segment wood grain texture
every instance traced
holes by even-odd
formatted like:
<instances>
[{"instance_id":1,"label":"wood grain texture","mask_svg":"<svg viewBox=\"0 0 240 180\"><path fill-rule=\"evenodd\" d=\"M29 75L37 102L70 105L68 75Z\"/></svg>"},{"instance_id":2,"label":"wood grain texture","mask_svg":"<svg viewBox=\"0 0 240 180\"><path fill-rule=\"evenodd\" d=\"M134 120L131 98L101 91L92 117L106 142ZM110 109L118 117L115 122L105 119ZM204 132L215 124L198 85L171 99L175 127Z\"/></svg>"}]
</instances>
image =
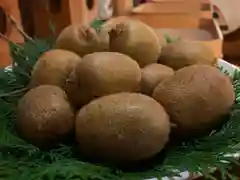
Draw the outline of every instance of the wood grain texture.
<instances>
[{"instance_id":1,"label":"wood grain texture","mask_svg":"<svg viewBox=\"0 0 240 180\"><path fill-rule=\"evenodd\" d=\"M21 20L20 15L18 4L18 0L10 0L12 1L6 0L1 0L0 2L0 6L4 11L5 14L11 14L17 21L17 22L21 24ZM0 40L0 67L4 67L10 64L11 64L12 60L9 53L9 48L8 44L5 40L1 39ZM16 43L24 42L23 41L23 37L19 34L17 30L11 23L7 18L6 20L6 32L3 32L3 36L4 35L10 40ZM2 24L3 26L5 25L3 24Z\"/></svg>"}]
</instances>

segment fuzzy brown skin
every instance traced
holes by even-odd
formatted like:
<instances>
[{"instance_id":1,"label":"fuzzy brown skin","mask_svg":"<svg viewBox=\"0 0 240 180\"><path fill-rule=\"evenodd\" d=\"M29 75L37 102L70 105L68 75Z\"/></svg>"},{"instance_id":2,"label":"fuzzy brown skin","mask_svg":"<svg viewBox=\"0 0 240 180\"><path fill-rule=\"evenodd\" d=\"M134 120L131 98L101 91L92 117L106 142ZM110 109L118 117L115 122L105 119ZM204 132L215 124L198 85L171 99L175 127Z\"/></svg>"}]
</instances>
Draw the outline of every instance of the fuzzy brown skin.
<instances>
[{"instance_id":1,"label":"fuzzy brown skin","mask_svg":"<svg viewBox=\"0 0 240 180\"><path fill-rule=\"evenodd\" d=\"M99 52L108 50L108 45L104 39L101 39L106 37L101 32L101 35L98 35L98 32L94 29L88 26L80 25L81 24L78 25L70 25L63 29L62 31L59 35L56 41L55 48L62 49L64 49L72 51L76 53L80 56L82 57L87 54L89 54L95 52Z\"/></svg>"},{"instance_id":2,"label":"fuzzy brown skin","mask_svg":"<svg viewBox=\"0 0 240 180\"><path fill-rule=\"evenodd\" d=\"M110 38L109 33L110 35L111 30L115 28L118 22L119 21L114 21L114 18L110 20L105 22L102 26L98 28L97 33L98 31L98 35L101 40L102 44L104 44L105 47L107 47L108 52L110 48L109 46Z\"/></svg>"},{"instance_id":3,"label":"fuzzy brown skin","mask_svg":"<svg viewBox=\"0 0 240 180\"><path fill-rule=\"evenodd\" d=\"M141 68L147 65L152 63L156 63L161 52L161 48L159 40L155 32L152 28L141 22L137 20L127 20L123 23L121 23L115 26L117 27L111 31L110 32L110 41L109 43L110 51L122 53L128 55L135 60L136 60Z\"/></svg>"},{"instance_id":4,"label":"fuzzy brown skin","mask_svg":"<svg viewBox=\"0 0 240 180\"><path fill-rule=\"evenodd\" d=\"M145 94L151 96L155 87L163 80L173 75L174 75L174 71L172 68L159 64L155 63L144 67L144 68L141 69L141 74L142 74L140 86L140 91Z\"/></svg>"},{"instance_id":5,"label":"fuzzy brown skin","mask_svg":"<svg viewBox=\"0 0 240 180\"><path fill-rule=\"evenodd\" d=\"M235 94L233 86L230 78L221 72L217 68L205 65L193 65L181 69L175 73L175 75L161 82L155 89L153 93L153 98L163 105L170 116L172 122L178 126L179 131L187 134L191 136L199 133L206 130L207 131L212 129L215 125L219 123L219 117L226 114L230 112L235 100Z\"/></svg>"},{"instance_id":6,"label":"fuzzy brown skin","mask_svg":"<svg viewBox=\"0 0 240 180\"><path fill-rule=\"evenodd\" d=\"M167 45L162 48L162 51L158 61L159 63L170 67L174 69L175 70L177 70L190 65L198 64L215 65L217 60L214 55L213 51L208 47L205 45L201 43L188 41L177 41Z\"/></svg>"},{"instance_id":7,"label":"fuzzy brown skin","mask_svg":"<svg viewBox=\"0 0 240 180\"><path fill-rule=\"evenodd\" d=\"M56 85L62 87L63 87L66 79L69 75L70 73L76 66L81 60L81 58L76 54L72 52L66 50L62 50L57 49L53 50L50 50L42 54L36 63L34 67L32 72L32 76L30 84L31 87L35 87L35 86L47 84L52 85Z\"/></svg>"},{"instance_id":8,"label":"fuzzy brown skin","mask_svg":"<svg viewBox=\"0 0 240 180\"><path fill-rule=\"evenodd\" d=\"M78 109L89 102L90 100L91 102L91 97L86 89L87 88L82 88L81 84L79 83L77 78L76 75L75 70L73 70L70 74L65 83L64 89L66 92L70 101L74 106L77 110Z\"/></svg>"},{"instance_id":9,"label":"fuzzy brown skin","mask_svg":"<svg viewBox=\"0 0 240 180\"><path fill-rule=\"evenodd\" d=\"M33 144L41 148L46 148L53 147L59 140L65 136L69 135L74 130L75 120L75 116L72 108L70 104L67 100L67 96L65 92L57 86L47 85L43 85L35 88L26 93L20 100L18 104L17 113L16 124L17 130L21 137Z\"/></svg>"},{"instance_id":10,"label":"fuzzy brown skin","mask_svg":"<svg viewBox=\"0 0 240 180\"><path fill-rule=\"evenodd\" d=\"M169 118L163 107L150 97L142 94L134 93L119 93L102 97L93 101L84 107L77 113L76 122L76 137L79 144L80 153L81 152L88 157L100 159L107 162L124 164L125 163L137 161L149 158L157 154L163 149L169 138L170 129Z\"/></svg>"},{"instance_id":11,"label":"fuzzy brown skin","mask_svg":"<svg viewBox=\"0 0 240 180\"><path fill-rule=\"evenodd\" d=\"M99 53L94 53L84 56L81 62L77 66L75 71L77 79L77 83L79 88L78 92L86 92L85 97L85 99L89 99L91 100L98 97L114 93L123 92L130 92L135 91L140 82L141 78L141 72L140 68L136 62L126 55L118 53L112 52L97 52ZM81 102L78 104L82 104ZM82 103L85 104L86 102Z\"/></svg>"},{"instance_id":12,"label":"fuzzy brown skin","mask_svg":"<svg viewBox=\"0 0 240 180\"><path fill-rule=\"evenodd\" d=\"M102 52L107 51L108 53L109 49L109 32L110 30L103 28L105 27L99 27L101 28L97 29L97 32L98 36L101 49L100 48L99 52L102 51ZM97 52L99 51L94 51Z\"/></svg>"}]
</instances>

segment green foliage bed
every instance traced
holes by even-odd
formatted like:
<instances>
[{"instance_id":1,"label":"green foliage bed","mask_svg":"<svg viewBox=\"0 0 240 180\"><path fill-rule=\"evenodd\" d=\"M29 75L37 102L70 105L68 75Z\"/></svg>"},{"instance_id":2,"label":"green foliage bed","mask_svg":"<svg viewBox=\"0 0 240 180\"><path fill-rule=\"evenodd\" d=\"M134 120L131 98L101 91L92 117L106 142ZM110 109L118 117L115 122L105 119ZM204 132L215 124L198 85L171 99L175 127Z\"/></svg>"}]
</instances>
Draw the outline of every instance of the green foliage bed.
<instances>
[{"instance_id":1,"label":"green foliage bed","mask_svg":"<svg viewBox=\"0 0 240 180\"><path fill-rule=\"evenodd\" d=\"M234 179L227 171L231 164L237 162L234 158L225 155L229 153L235 153L239 151L240 135L240 72L236 71L233 77L232 76L236 92L236 103L233 109L229 120L221 130L213 132L208 136L192 141L185 142L172 148L166 152L166 156L163 161L156 158L156 165L147 171L143 171L125 172L119 169L112 167L103 166L82 161L77 158L72 147L65 145L61 145L56 149L46 152L41 151L37 148L25 142L16 135L13 125L15 118L15 110L18 100L27 90L27 86L30 79L30 73L32 68L40 54L52 47L52 41L48 40L35 40L35 42L29 41L22 45L18 45L10 43L11 52L14 62L12 69L7 71L3 69L0 70L0 179L9 180L102 180L142 180L145 178L171 176L177 175L180 172L187 170L194 173L198 172L208 177L214 178L209 175L209 168L219 168L223 178L227 175Z\"/></svg>"}]
</instances>

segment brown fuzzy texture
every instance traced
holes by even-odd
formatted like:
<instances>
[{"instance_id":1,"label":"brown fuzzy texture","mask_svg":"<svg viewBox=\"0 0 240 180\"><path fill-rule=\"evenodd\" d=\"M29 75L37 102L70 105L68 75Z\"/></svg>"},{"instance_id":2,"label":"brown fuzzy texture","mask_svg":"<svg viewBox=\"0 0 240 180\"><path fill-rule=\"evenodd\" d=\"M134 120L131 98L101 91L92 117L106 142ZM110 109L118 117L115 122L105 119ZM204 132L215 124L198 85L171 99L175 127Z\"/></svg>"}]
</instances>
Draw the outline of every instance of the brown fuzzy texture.
<instances>
[{"instance_id":1,"label":"brown fuzzy texture","mask_svg":"<svg viewBox=\"0 0 240 180\"><path fill-rule=\"evenodd\" d=\"M81 84L79 83L74 69L70 74L65 83L64 89L66 92L70 101L74 106L77 110L78 109L89 102L91 99L91 95L90 97L88 90L87 92L86 88L82 88Z\"/></svg>"},{"instance_id":2,"label":"brown fuzzy texture","mask_svg":"<svg viewBox=\"0 0 240 180\"><path fill-rule=\"evenodd\" d=\"M81 96L84 91L84 100L91 100L97 97L120 92L130 92L135 91L140 82L141 78L141 72L140 68L136 62L126 55L118 53L112 52L97 52L99 53L94 53L84 56L82 60L78 65L75 70L77 81L75 84L79 90L77 91ZM79 102L76 104L84 104L88 102Z\"/></svg>"},{"instance_id":3,"label":"brown fuzzy texture","mask_svg":"<svg viewBox=\"0 0 240 180\"><path fill-rule=\"evenodd\" d=\"M75 118L73 110L71 106L67 100L67 96L65 92L60 88L56 86L50 85L43 85L35 88L26 93L20 100L18 104L17 113L16 124L17 130L21 137L33 144L41 148L45 148L52 147L58 143L61 139L66 136L74 130Z\"/></svg>"},{"instance_id":4,"label":"brown fuzzy texture","mask_svg":"<svg viewBox=\"0 0 240 180\"><path fill-rule=\"evenodd\" d=\"M174 71L172 68L159 64L155 63L144 67L144 68L141 69L141 74L142 74L140 86L140 92L145 94L151 96L155 87L163 80L173 75L174 75Z\"/></svg>"},{"instance_id":5,"label":"brown fuzzy texture","mask_svg":"<svg viewBox=\"0 0 240 180\"><path fill-rule=\"evenodd\" d=\"M110 30L115 27L116 27L117 24L123 23L128 20L131 19L127 16L115 16L117 17L113 17L106 21L104 23L101 27L105 28L106 29Z\"/></svg>"},{"instance_id":6,"label":"brown fuzzy texture","mask_svg":"<svg viewBox=\"0 0 240 180\"><path fill-rule=\"evenodd\" d=\"M76 122L76 137L79 144L80 152L87 156L112 163L126 163L150 158L160 152L165 146L168 141L170 130L169 117L162 106L150 97L136 93L119 93L102 97L93 101L84 107L77 113Z\"/></svg>"},{"instance_id":7,"label":"brown fuzzy texture","mask_svg":"<svg viewBox=\"0 0 240 180\"><path fill-rule=\"evenodd\" d=\"M32 76L30 84L31 88L36 86L45 84L56 85L62 87L63 87L66 79L69 75L70 73L76 66L81 60L81 58L76 54L72 52L65 50L60 50L56 49L54 50L50 50L41 55L34 67L32 72Z\"/></svg>"},{"instance_id":8,"label":"brown fuzzy texture","mask_svg":"<svg viewBox=\"0 0 240 180\"><path fill-rule=\"evenodd\" d=\"M177 70L190 65L198 64L215 65L217 60L214 55L213 51L208 47L205 45L201 43L188 41L177 41L167 45L162 48L162 51L158 61L161 64L167 65L175 70Z\"/></svg>"},{"instance_id":9,"label":"brown fuzzy texture","mask_svg":"<svg viewBox=\"0 0 240 180\"><path fill-rule=\"evenodd\" d=\"M137 20L127 20L123 23L121 23L115 26L117 27L111 30L109 34L110 34L110 44L109 46L111 51L116 52L122 53L128 55L132 58L137 61L141 68L147 65L152 63L156 63L159 56L161 52L161 48L159 40L155 32L152 28L141 22Z\"/></svg>"},{"instance_id":10,"label":"brown fuzzy texture","mask_svg":"<svg viewBox=\"0 0 240 180\"><path fill-rule=\"evenodd\" d=\"M106 46L108 51L109 51L109 46L110 38L109 33L110 33L112 29L114 29L119 22L120 21L116 20L114 18L110 20L105 22L102 26L98 28L97 33L98 31L98 35L101 40L102 44L104 44L105 48Z\"/></svg>"},{"instance_id":11,"label":"brown fuzzy texture","mask_svg":"<svg viewBox=\"0 0 240 180\"><path fill-rule=\"evenodd\" d=\"M116 25L122 23L129 18L125 17L126 16L119 16L117 17L111 18L111 19L107 21L98 29L98 33L101 38L103 43L107 45L109 49L109 43L110 39L109 35L112 29L116 28Z\"/></svg>"},{"instance_id":12,"label":"brown fuzzy texture","mask_svg":"<svg viewBox=\"0 0 240 180\"><path fill-rule=\"evenodd\" d=\"M234 104L235 98L235 94L233 86L230 78L221 72L217 68L206 65L193 65L181 69L175 73L175 75L161 82L155 89L153 93L153 98L163 105L170 116L172 122L176 124L180 132L189 135L187 136L196 135L202 132L210 130L214 127L219 123L219 116L228 114L231 110L232 105Z\"/></svg>"},{"instance_id":13,"label":"brown fuzzy texture","mask_svg":"<svg viewBox=\"0 0 240 180\"><path fill-rule=\"evenodd\" d=\"M101 50L100 51L109 51L109 31L111 31L103 27L99 27L101 28L97 29L98 39L99 37L99 42L101 46ZM97 52L98 52L98 51L94 51Z\"/></svg>"},{"instance_id":14,"label":"brown fuzzy texture","mask_svg":"<svg viewBox=\"0 0 240 180\"><path fill-rule=\"evenodd\" d=\"M81 57L87 54L89 54L95 52L99 52L108 50L108 44L101 38L105 38L106 37L102 35L102 32L100 36L96 30L88 26L80 25L70 25L63 29L61 33L59 35L56 41L55 47L59 49L64 49L72 51L76 53Z\"/></svg>"}]
</instances>

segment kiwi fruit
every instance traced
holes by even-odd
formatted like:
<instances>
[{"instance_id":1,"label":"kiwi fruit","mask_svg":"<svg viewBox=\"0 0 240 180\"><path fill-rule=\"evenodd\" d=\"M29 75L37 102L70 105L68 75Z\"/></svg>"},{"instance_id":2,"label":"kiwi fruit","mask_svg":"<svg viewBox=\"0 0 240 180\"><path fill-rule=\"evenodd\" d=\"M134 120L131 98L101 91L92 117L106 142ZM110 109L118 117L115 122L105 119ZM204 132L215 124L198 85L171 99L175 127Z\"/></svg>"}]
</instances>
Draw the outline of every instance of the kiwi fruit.
<instances>
[{"instance_id":1,"label":"kiwi fruit","mask_svg":"<svg viewBox=\"0 0 240 180\"><path fill-rule=\"evenodd\" d=\"M126 55L115 52L94 52L96 53L89 54L83 57L82 61L77 65L75 71L76 75L76 83L78 91L76 92L80 95L85 97L79 99L91 100L98 97L114 93L123 92L131 92L135 91L139 84L141 79L141 70L137 62L132 59ZM71 87L68 91L67 89L68 94L74 94L74 92L71 92ZM85 104L88 102L79 102L76 104ZM76 91L76 87L72 88Z\"/></svg>"},{"instance_id":2,"label":"kiwi fruit","mask_svg":"<svg viewBox=\"0 0 240 180\"><path fill-rule=\"evenodd\" d=\"M101 45L101 50L102 52L107 51L109 51L109 30L107 28L101 27L96 30L98 35L99 42ZM94 51L97 52L99 51Z\"/></svg>"},{"instance_id":3,"label":"kiwi fruit","mask_svg":"<svg viewBox=\"0 0 240 180\"><path fill-rule=\"evenodd\" d=\"M150 97L137 93L126 93L120 93L108 95L94 100L78 111L76 118L76 138L79 144L79 150L85 157L89 157L106 162L110 163L125 164L139 161L150 158L160 152L165 146L169 138L170 128L168 115L160 104Z\"/></svg>"},{"instance_id":4,"label":"kiwi fruit","mask_svg":"<svg viewBox=\"0 0 240 180\"><path fill-rule=\"evenodd\" d=\"M172 68L159 64L156 63L148 65L141 69L141 75L140 92L145 94L151 96L155 87L164 79L170 76L174 75L174 71Z\"/></svg>"},{"instance_id":5,"label":"kiwi fruit","mask_svg":"<svg viewBox=\"0 0 240 180\"><path fill-rule=\"evenodd\" d=\"M127 55L134 59L134 60L138 62L138 63L141 68L147 65L152 63L156 63L161 52L161 48L159 40L157 35L153 29L140 21L136 20L129 19L125 21L125 22L117 24L115 28L112 29L109 33L109 39L110 37L109 45L110 51L122 53Z\"/></svg>"},{"instance_id":6,"label":"kiwi fruit","mask_svg":"<svg viewBox=\"0 0 240 180\"><path fill-rule=\"evenodd\" d=\"M113 17L103 23L101 27L105 28L106 29L110 30L115 27L116 27L117 24L123 23L128 20L131 19L127 16L115 16L117 17Z\"/></svg>"},{"instance_id":7,"label":"kiwi fruit","mask_svg":"<svg viewBox=\"0 0 240 180\"><path fill-rule=\"evenodd\" d=\"M116 25L120 23L126 21L124 20L128 19L127 17L123 16L117 16L119 17L115 17L110 19L102 24L102 26L97 29L99 30L97 30L100 37L100 38L105 45L106 47L106 44L109 50L109 33L112 29L116 27Z\"/></svg>"},{"instance_id":8,"label":"kiwi fruit","mask_svg":"<svg viewBox=\"0 0 240 180\"><path fill-rule=\"evenodd\" d=\"M70 101L75 108L76 109L77 109L84 105L90 101L91 101L91 95L90 97L89 93L86 88L83 88L80 83L79 83L76 75L75 70L73 70L68 77L65 82L64 89L67 94Z\"/></svg>"},{"instance_id":9,"label":"kiwi fruit","mask_svg":"<svg viewBox=\"0 0 240 180\"><path fill-rule=\"evenodd\" d=\"M32 76L30 84L31 87L35 87L35 86L47 84L52 85L56 85L62 87L63 87L66 79L69 75L71 71L75 68L76 64L80 62L81 58L76 54L72 52L66 50L54 49L55 50L50 50L42 54L37 61L34 67L32 72Z\"/></svg>"},{"instance_id":10,"label":"kiwi fruit","mask_svg":"<svg viewBox=\"0 0 240 180\"><path fill-rule=\"evenodd\" d=\"M163 47L162 50L161 54L158 60L158 63L169 66L175 70L177 70L190 65L199 64L211 65L213 66L215 65L217 60L214 55L213 51L208 47L202 43L198 42L186 41L178 40L180 41L175 41Z\"/></svg>"},{"instance_id":11,"label":"kiwi fruit","mask_svg":"<svg viewBox=\"0 0 240 180\"><path fill-rule=\"evenodd\" d=\"M174 75L160 82L154 90L152 97L157 101L162 104L170 116L172 122L176 124L179 132L184 136L194 136L203 135L200 133L207 133L217 126L221 124L220 117L226 115L230 112L235 100L235 95L234 88L231 81L230 77L229 77L216 68L211 66L198 64L189 66L176 71Z\"/></svg>"},{"instance_id":12,"label":"kiwi fruit","mask_svg":"<svg viewBox=\"0 0 240 180\"><path fill-rule=\"evenodd\" d=\"M75 115L72 108L67 99L67 95L60 87L52 85L42 85L28 91L19 101L17 109L17 113L16 124L17 131L22 138L38 147L43 148L50 148L56 145L64 138L73 133L75 122Z\"/></svg>"},{"instance_id":13,"label":"kiwi fruit","mask_svg":"<svg viewBox=\"0 0 240 180\"><path fill-rule=\"evenodd\" d=\"M78 24L80 25L70 25L64 28L60 33L57 39L55 44L55 48L60 49L64 49L69 50L76 53L81 57L87 54L89 54L95 52L107 51L109 46L104 39L106 37L104 32L100 32L100 36L96 30L88 26Z\"/></svg>"}]
</instances>

